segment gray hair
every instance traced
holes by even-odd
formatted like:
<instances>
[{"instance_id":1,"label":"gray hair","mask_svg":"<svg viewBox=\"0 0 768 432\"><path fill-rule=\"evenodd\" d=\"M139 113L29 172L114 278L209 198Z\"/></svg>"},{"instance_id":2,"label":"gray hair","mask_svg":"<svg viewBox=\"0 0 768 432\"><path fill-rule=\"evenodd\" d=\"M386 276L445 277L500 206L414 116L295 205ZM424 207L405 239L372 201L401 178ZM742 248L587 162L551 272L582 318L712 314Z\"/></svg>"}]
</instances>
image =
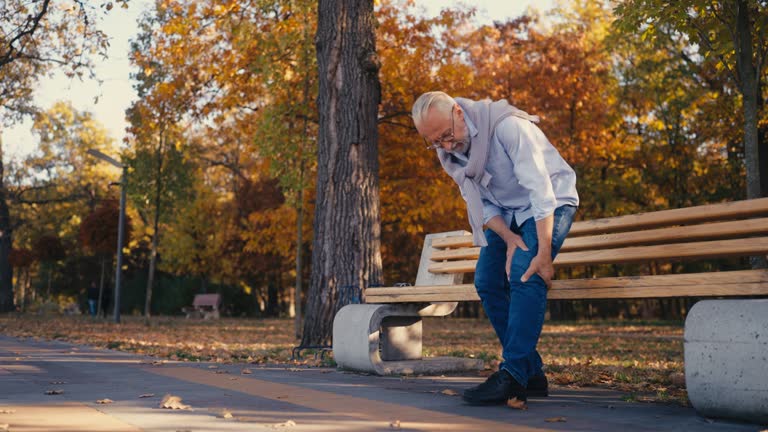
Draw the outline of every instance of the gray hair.
<instances>
[{"instance_id":1,"label":"gray hair","mask_svg":"<svg viewBox=\"0 0 768 432\"><path fill-rule=\"evenodd\" d=\"M433 91L422 94L415 102L412 108L412 117L415 124L420 125L430 109L434 107L437 110L445 112L450 112L453 108L455 101L451 96L441 91Z\"/></svg>"}]
</instances>

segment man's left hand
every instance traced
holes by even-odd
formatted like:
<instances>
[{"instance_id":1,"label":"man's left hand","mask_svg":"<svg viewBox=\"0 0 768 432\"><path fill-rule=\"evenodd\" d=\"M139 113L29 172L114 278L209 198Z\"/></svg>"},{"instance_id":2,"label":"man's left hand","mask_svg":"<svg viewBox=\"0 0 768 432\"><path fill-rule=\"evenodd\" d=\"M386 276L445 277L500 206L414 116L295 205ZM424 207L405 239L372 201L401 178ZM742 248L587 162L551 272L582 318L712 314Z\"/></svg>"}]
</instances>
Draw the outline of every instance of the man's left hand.
<instances>
[{"instance_id":1,"label":"man's left hand","mask_svg":"<svg viewBox=\"0 0 768 432\"><path fill-rule=\"evenodd\" d=\"M552 282L551 282L554 275L554 269L552 259L550 255L537 254L533 259L529 267L521 278L521 282L526 283L529 278L535 274L538 274L544 281L548 289L551 288Z\"/></svg>"}]
</instances>

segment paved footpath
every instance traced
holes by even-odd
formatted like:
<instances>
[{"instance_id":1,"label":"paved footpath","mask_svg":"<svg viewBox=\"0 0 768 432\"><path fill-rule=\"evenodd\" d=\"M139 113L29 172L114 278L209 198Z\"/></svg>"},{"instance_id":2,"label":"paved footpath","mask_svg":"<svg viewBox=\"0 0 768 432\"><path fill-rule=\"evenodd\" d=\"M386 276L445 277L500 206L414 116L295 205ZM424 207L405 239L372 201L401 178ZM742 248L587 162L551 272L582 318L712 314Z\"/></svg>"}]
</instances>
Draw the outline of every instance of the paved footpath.
<instances>
[{"instance_id":1,"label":"paved footpath","mask_svg":"<svg viewBox=\"0 0 768 432\"><path fill-rule=\"evenodd\" d=\"M553 387L549 398L531 399L527 411L514 410L503 406L475 407L463 405L457 393L482 379L474 377L428 377L406 378L368 376L325 369L173 362L153 364L153 358L73 344L16 339L0 335L0 430L21 431L273 431L503 431L742 431L757 432L766 428L758 425L706 419L696 415L693 409L667 405L623 402L620 393L597 389L572 389ZM178 395L191 410L160 409L160 402L165 394ZM60 395L45 395L48 390L64 390ZM103 399L113 400L111 404L96 404ZM246 367L253 373L242 374ZM155 396L139 398L147 393Z\"/></svg>"}]
</instances>

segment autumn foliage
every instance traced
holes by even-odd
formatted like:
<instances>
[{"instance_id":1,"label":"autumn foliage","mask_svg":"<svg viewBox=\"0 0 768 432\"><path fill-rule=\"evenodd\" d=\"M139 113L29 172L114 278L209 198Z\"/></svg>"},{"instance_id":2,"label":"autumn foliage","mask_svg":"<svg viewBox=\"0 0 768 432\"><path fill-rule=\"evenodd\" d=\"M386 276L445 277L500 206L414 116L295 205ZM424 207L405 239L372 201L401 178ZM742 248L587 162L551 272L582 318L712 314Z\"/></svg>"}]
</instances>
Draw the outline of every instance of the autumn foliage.
<instances>
[{"instance_id":1,"label":"autumn foliage","mask_svg":"<svg viewBox=\"0 0 768 432\"><path fill-rule=\"evenodd\" d=\"M472 7L448 7L433 17L425 17L417 2L405 0L378 1L375 12L381 98L378 115L378 139L383 283L413 282L425 233L467 229L465 206L452 180L442 172L434 152L426 150L410 119L411 104L422 92L439 89L460 97L502 99L542 118L541 128L577 172L581 204L577 220L744 198L745 151L741 138L740 97L717 58L705 55L683 33L664 27L651 38L616 27L614 12L605 1L573 0L554 10L479 25ZM296 305L295 278L307 285L316 179L318 70L314 41L317 28L316 1L157 0L142 17L130 56L138 96L128 112L130 124L122 158L129 162L129 216L134 231L127 245L127 309L142 308L147 269L154 258L158 270L156 293L171 292L178 303L152 302L154 308L173 314L197 292L216 290L240 313L262 316L292 315ZM82 152L105 139L90 117L62 104L36 118L43 151L9 172L18 186L35 184L27 196L42 202L17 206L12 213L21 223L15 233L16 250L31 249L42 233L54 233L69 249L56 256L83 265L88 278L95 274L94 254L114 252L114 190L106 189L107 178L116 179L118 173L95 169ZM84 276L62 273L52 278L54 290L81 297ZM759 113L763 140L768 119L764 106ZM574 317L591 315L598 306L586 305ZM615 314L616 309L600 305L599 316ZM295 266L301 251L305 266ZM676 304L661 310L685 310ZM38 184L49 177L54 185ZM643 310L635 305L620 310Z\"/></svg>"}]
</instances>

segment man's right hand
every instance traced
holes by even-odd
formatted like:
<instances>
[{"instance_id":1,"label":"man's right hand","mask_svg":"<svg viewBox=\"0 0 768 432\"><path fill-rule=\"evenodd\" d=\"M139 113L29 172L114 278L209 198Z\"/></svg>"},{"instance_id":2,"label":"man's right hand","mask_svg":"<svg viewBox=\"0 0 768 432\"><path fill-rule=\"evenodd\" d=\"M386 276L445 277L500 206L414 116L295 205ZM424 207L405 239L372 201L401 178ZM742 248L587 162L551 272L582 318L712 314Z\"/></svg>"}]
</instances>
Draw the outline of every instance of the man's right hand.
<instances>
[{"instance_id":1,"label":"man's right hand","mask_svg":"<svg viewBox=\"0 0 768 432\"><path fill-rule=\"evenodd\" d=\"M510 276L511 266L511 262L515 252L516 248L519 247L524 251L528 251L528 248L523 241L522 237L510 231L504 238L504 239L507 244L507 249L506 262L505 266L507 278L511 277Z\"/></svg>"}]
</instances>

